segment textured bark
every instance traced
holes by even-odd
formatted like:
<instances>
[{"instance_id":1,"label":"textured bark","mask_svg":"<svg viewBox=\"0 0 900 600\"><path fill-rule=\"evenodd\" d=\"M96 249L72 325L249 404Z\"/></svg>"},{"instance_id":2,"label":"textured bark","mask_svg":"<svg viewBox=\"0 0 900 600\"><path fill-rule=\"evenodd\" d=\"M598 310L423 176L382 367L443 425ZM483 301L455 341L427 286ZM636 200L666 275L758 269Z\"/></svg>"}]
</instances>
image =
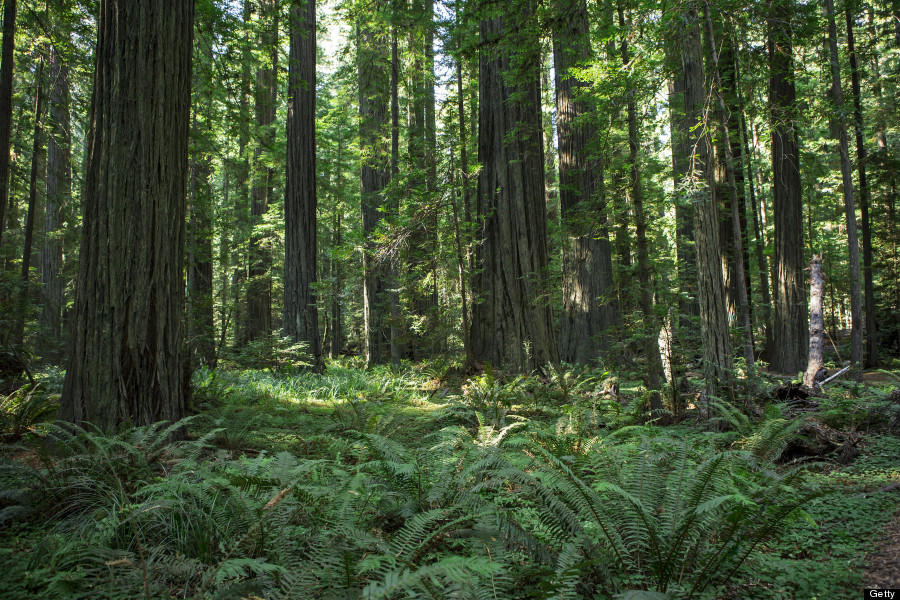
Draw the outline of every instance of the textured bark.
<instances>
[{"instance_id":1,"label":"textured bark","mask_svg":"<svg viewBox=\"0 0 900 600\"><path fill-rule=\"evenodd\" d=\"M849 152L846 117L843 105L844 100L840 75L840 68L837 44L837 36L833 0L825 0L824 9L828 27L828 40L832 81L831 94L838 117L838 132L844 205L847 229L850 279L851 323L851 360L855 377L861 379L861 369L863 365L862 330L862 308L860 278L859 246L857 233L853 178Z\"/></svg>"},{"instance_id":2,"label":"textured bark","mask_svg":"<svg viewBox=\"0 0 900 600\"><path fill-rule=\"evenodd\" d=\"M272 282L270 273L272 261L271 250L266 236L254 230L262 223L268 209L273 190L274 169L263 164L263 154L271 154L275 138L274 124L277 106L277 77L278 69L279 9L277 0L261 0L259 4L260 16L264 24L258 40L260 48L269 53L267 64L260 66L256 73L255 114L256 125L263 133L254 153L254 179L251 192L250 213L250 224L254 229L250 234L248 276L246 302L247 308L240 342L245 343L272 332Z\"/></svg>"},{"instance_id":3,"label":"textured bark","mask_svg":"<svg viewBox=\"0 0 900 600\"><path fill-rule=\"evenodd\" d=\"M62 310L64 299L64 282L62 277L63 251L62 227L63 215L71 200L71 188L69 92L68 67L61 59L57 47L51 46L49 87L47 173L44 224L45 231L41 273L41 309L39 321L43 354L52 358L58 358L62 332Z\"/></svg>"},{"instance_id":4,"label":"textured bark","mask_svg":"<svg viewBox=\"0 0 900 600\"><path fill-rule=\"evenodd\" d=\"M61 398L60 418L76 423L89 423L111 431L127 420L138 427L161 420L175 421L185 414L182 343L185 192L189 127L193 14L193 0L145 0L139 3L100 2L97 49L83 202L84 213L74 313L74 343Z\"/></svg>"},{"instance_id":5,"label":"textured bark","mask_svg":"<svg viewBox=\"0 0 900 600\"><path fill-rule=\"evenodd\" d=\"M865 366L870 368L878 366L878 334L872 265L872 240L869 210L871 203L871 197L866 168L868 157L864 139L864 127L859 69L854 37L854 19L849 3L845 8L847 31L847 41L851 74L851 84L854 106L854 125L860 198L863 262L863 276L865 307L865 334L866 347Z\"/></svg>"},{"instance_id":6,"label":"textured bark","mask_svg":"<svg viewBox=\"0 0 900 600\"><path fill-rule=\"evenodd\" d=\"M505 16L487 15L481 22L481 49L479 75L479 162L483 165L479 177L478 200L482 229L478 260L479 271L473 279L473 292L479 302L473 307L472 344L474 359L511 370L525 371L559 361L546 282L546 270L548 263L540 91L540 53L536 35L526 25L534 10L534 4L527 0L502 8Z\"/></svg>"},{"instance_id":7,"label":"textured bark","mask_svg":"<svg viewBox=\"0 0 900 600\"><path fill-rule=\"evenodd\" d=\"M711 189L714 182L713 149L702 108L707 94L699 19L696 9L689 9L682 16L683 33L680 51L684 86L683 113L677 116L678 134L672 141L680 149L679 154L690 147L688 171L678 186L693 205L693 227L695 239L697 283L703 364L707 395L720 396L730 388L730 373L732 366L730 338L721 265L722 257L719 236L718 216Z\"/></svg>"},{"instance_id":8,"label":"textured bark","mask_svg":"<svg viewBox=\"0 0 900 600\"><path fill-rule=\"evenodd\" d=\"M743 242L743 230L739 216L740 201L738 191L738 184L735 171L736 159L734 155L728 114L729 112L722 94L723 84L719 69L719 59L716 47L716 40L708 3L704 8L707 31L710 46L718 111L718 119L722 137L722 146L725 156L725 168L730 197L731 226L733 245L733 259L735 280L734 286L737 292L737 301L740 324L743 328L744 356L748 368L752 368L754 361L752 329L748 295L749 289L746 282Z\"/></svg>"},{"instance_id":9,"label":"textured bark","mask_svg":"<svg viewBox=\"0 0 900 600\"><path fill-rule=\"evenodd\" d=\"M37 182L39 166L41 159L43 139L42 124L44 96L43 78L44 64L44 57L42 51L35 79L35 94L34 125L30 175L28 205L25 224L23 255L21 269L19 294L13 343L14 347L21 347L23 343L25 322L28 311L30 295L29 290L35 215L38 189Z\"/></svg>"},{"instance_id":10,"label":"textured bark","mask_svg":"<svg viewBox=\"0 0 900 600\"><path fill-rule=\"evenodd\" d=\"M357 30L357 57L359 93L361 167L361 207L363 231L366 241L363 258L364 280L363 309L366 365L385 362L391 355L391 309L388 289L389 268L375 257L374 235L382 219L382 209L387 206L383 190L390 181L390 145L388 131L389 75L390 56L384 51L390 47L384 27L376 23L360 23Z\"/></svg>"},{"instance_id":11,"label":"textured bark","mask_svg":"<svg viewBox=\"0 0 900 600\"><path fill-rule=\"evenodd\" d=\"M285 205L284 330L292 339L306 343L315 369L320 371L325 368L319 332L318 315L315 291L317 250L316 228L317 218L315 99L316 17L314 0L294 0L291 7L291 15L288 97Z\"/></svg>"},{"instance_id":12,"label":"textured bark","mask_svg":"<svg viewBox=\"0 0 900 600\"><path fill-rule=\"evenodd\" d=\"M782 373L797 373L806 366L807 339L807 318L803 285L803 226L798 144L794 121L795 97L791 20L794 10L793 0L771 0L769 15L769 34L770 94L774 211L774 259L775 265L773 298L774 306L772 341L769 357L772 370Z\"/></svg>"},{"instance_id":13,"label":"textured bark","mask_svg":"<svg viewBox=\"0 0 900 600\"><path fill-rule=\"evenodd\" d=\"M14 52L16 25L17 0L4 0L2 51L0 51L0 241L2 241L2 234L6 224L6 209L9 199L9 187L10 171L9 166L12 117L12 79L14 64Z\"/></svg>"},{"instance_id":14,"label":"textured bark","mask_svg":"<svg viewBox=\"0 0 900 600\"><path fill-rule=\"evenodd\" d=\"M558 0L555 9L553 43L556 95L559 172L559 193L562 218L569 238L563 244L562 286L563 290L563 311L558 339L560 358L570 363L587 364L597 359L602 351L609 348L608 330L618 322L618 306L614 295L611 252L604 206L595 204L595 178L600 165L589 157L589 145L596 136L596 129L589 117L590 109L579 96L586 84L576 78L570 69L585 65L591 57L587 8L584 0Z\"/></svg>"},{"instance_id":15,"label":"textured bark","mask_svg":"<svg viewBox=\"0 0 900 600\"><path fill-rule=\"evenodd\" d=\"M824 274L822 270L821 257L814 255L810 263L809 341L808 363L803 382L805 386L812 388L817 374L824 366L825 333L823 307L824 285Z\"/></svg>"}]
</instances>

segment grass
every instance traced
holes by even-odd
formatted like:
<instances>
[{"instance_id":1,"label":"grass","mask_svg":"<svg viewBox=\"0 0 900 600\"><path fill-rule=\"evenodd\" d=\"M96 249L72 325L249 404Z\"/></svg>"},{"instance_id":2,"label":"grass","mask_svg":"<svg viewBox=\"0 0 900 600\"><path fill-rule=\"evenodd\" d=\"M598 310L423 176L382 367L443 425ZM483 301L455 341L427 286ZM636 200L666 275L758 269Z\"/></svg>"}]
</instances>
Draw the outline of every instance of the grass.
<instances>
[{"instance_id":1,"label":"grass","mask_svg":"<svg viewBox=\"0 0 900 600\"><path fill-rule=\"evenodd\" d=\"M416 592L431 597L607 598L605 590L654 589L653 555L622 521L622 547L604 545L604 527L632 510L634 518L665 523L669 513L657 508L684 472L693 479L729 452L718 495L696 498L698 513L684 513L685 537L667 538L661 528L647 544L695 543L693 560L723 540L746 506L765 511L796 494L809 494L802 511L791 510L776 536L765 535L733 577L721 581L686 561L666 597L813 599L858 597L866 553L898 508L897 493L877 491L900 479L900 437L882 432L896 409L884 403L885 389L836 385L822 403L821 417L833 427L856 430L862 437L862 453L847 467L827 461L808 465L789 483L778 483L788 467L768 463L767 435L780 444L796 430L773 408L760 423L733 415L730 428L707 430L707 422L689 419L665 426L641 421L640 387L623 380L616 396L606 392L606 373L584 369L545 378L506 379L489 372L477 378L445 377L443 366L424 365L362 370L349 361L331 363L326 374L277 375L275 370L222 370L195 373L193 406L201 415L189 424L193 441L180 449L161 446L139 431L114 440L94 439L87 451L110 469L98 471L74 455L68 464L43 456L49 470L40 466L44 427L23 428L19 446L6 446L4 454L17 457L0 472L0 514L22 515L0 521L0 559L5 598L249 597L295 597L288 590L344 589L340 597L399 597ZM51 492L73 489L73 474L112 476L114 504L73 504ZM52 401L61 381L60 372L42 373L43 396ZM637 464L651 456L656 475L646 485ZM619 508L612 517L588 512L590 503ZM68 518L76 509L89 516L87 524ZM672 574L674 556L657 563ZM26 487L37 476L44 487ZM684 508L673 500L672 516Z\"/></svg>"}]
</instances>

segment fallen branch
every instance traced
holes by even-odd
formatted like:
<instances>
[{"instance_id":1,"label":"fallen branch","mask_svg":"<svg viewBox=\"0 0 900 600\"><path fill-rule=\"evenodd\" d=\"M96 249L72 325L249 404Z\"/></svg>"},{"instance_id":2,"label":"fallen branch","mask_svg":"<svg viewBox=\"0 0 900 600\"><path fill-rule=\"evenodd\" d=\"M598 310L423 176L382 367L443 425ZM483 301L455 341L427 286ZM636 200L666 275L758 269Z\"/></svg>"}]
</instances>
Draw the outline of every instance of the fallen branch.
<instances>
[{"instance_id":1,"label":"fallen branch","mask_svg":"<svg viewBox=\"0 0 900 600\"><path fill-rule=\"evenodd\" d=\"M848 365L833 375L829 377L820 383L815 386L820 388L842 374L850 370L852 365Z\"/></svg>"}]
</instances>

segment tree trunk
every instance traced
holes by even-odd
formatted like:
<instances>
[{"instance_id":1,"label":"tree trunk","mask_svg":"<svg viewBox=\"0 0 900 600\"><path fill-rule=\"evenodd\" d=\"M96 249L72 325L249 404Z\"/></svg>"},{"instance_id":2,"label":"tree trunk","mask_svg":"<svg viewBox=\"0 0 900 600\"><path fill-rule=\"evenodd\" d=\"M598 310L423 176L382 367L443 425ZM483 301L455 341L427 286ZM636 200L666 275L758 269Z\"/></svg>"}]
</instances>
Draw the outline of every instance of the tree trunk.
<instances>
[{"instance_id":1,"label":"tree trunk","mask_svg":"<svg viewBox=\"0 0 900 600\"><path fill-rule=\"evenodd\" d=\"M825 16L828 23L828 39L832 80L831 92L838 118L838 129L844 204L847 227L850 279L851 321L851 361L855 378L861 379L862 357L862 308L860 282L860 266L852 171L849 155L849 147L846 128L846 117L843 111L843 97L837 43L837 36L833 0L825 0Z\"/></svg>"},{"instance_id":2,"label":"tree trunk","mask_svg":"<svg viewBox=\"0 0 900 600\"><path fill-rule=\"evenodd\" d=\"M0 241L2 241L2 234L6 224L6 209L9 199L9 188L10 170L9 166L12 117L12 80L14 65L14 52L16 25L17 4L16 0L4 0L2 52L0 50Z\"/></svg>"},{"instance_id":3,"label":"tree trunk","mask_svg":"<svg viewBox=\"0 0 900 600\"><path fill-rule=\"evenodd\" d=\"M293 0L291 7L287 132L286 182L285 189L285 256L283 324L286 335L297 341L305 342L315 370L322 372L324 367L315 288L316 283L317 237L316 140L315 120L316 54L316 23L315 0Z\"/></svg>"},{"instance_id":4,"label":"tree trunk","mask_svg":"<svg viewBox=\"0 0 900 600\"><path fill-rule=\"evenodd\" d=\"M878 366L878 337L872 264L872 240L869 210L871 203L871 197L866 168L868 158L864 140L864 128L859 70L853 30L854 18L849 3L845 8L847 31L847 41L851 73L851 85L854 104L854 124L860 197L863 261L863 280L864 284L866 349L865 366L870 368Z\"/></svg>"},{"instance_id":5,"label":"tree trunk","mask_svg":"<svg viewBox=\"0 0 900 600\"><path fill-rule=\"evenodd\" d=\"M821 258L815 254L810 261L810 296L808 365L804 377L803 385L807 387L814 387L815 377L824 366L824 349L825 345L823 304L824 288L824 274L822 270Z\"/></svg>"},{"instance_id":6,"label":"tree trunk","mask_svg":"<svg viewBox=\"0 0 900 600\"><path fill-rule=\"evenodd\" d=\"M560 358L570 363L589 364L609 348L608 330L617 323L618 306L614 298L611 251L608 229L605 224L605 206L597 206L594 197L596 172L602 167L589 158L589 145L596 137L596 127L585 119L591 112L581 95L586 84L571 73L571 68L585 66L591 57L588 16L585 0L559 0L556 7L553 36L554 68L555 72L559 171L559 194L562 218L568 237L563 246L562 286L563 290L563 312L558 339Z\"/></svg>"},{"instance_id":7,"label":"tree trunk","mask_svg":"<svg viewBox=\"0 0 900 600\"><path fill-rule=\"evenodd\" d=\"M738 185L735 174L735 160L730 132L728 113L722 94L722 81L719 69L719 60L716 48L716 41L708 3L704 7L705 17L711 54L718 109L718 118L722 133L722 143L725 155L727 181L731 196L730 200L731 224L733 244L733 259L735 270L738 310L740 317L740 323L744 330L744 356L748 370L752 369L754 362L752 328L749 308L748 289L746 282L743 243L743 231L739 215Z\"/></svg>"},{"instance_id":8,"label":"tree trunk","mask_svg":"<svg viewBox=\"0 0 900 600\"><path fill-rule=\"evenodd\" d=\"M245 343L272 332L272 287L271 272L272 256L266 235L255 230L262 224L269 207L269 202L273 192L274 168L265 165L264 155L270 155L274 149L275 133L273 126L275 121L277 105L278 44L279 36L279 9L277 0L260 0L259 5L260 17L264 24L259 37L260 48L269 52L268 63L259 67L257 73L255 100L256 124L262 132L260 141L254 152L254 180L251 195L250 225L253 229L250 234L248 280L246 299L247 308L241 342Z\"/></svg>"},{"instance_id":9,"label":"tree trunk","mask_svg":"<svg viewBox=\"0 0 900 600\"><path fill-rule=\"evenodd\" d=\"M51 359L58 359L62 340L62 313L64 294L64 282L62 276L63 252L62 225L64 207L68 207L71 200L70 131L68 66L61 60L58 48L54 44L51 48L50 67L49 126L45 212L45 233L41 273L42 282L41 295L41 310L39 323L41 334L40 351Z\"/></svg>"},{"instance_id":10,"label":"tree trunk","mask_svg":"<svg viewBox=\"0 0 900 600\"><path fill-rule=\"evenodd\" d=\"M361 170L361 202L363 233L366 240L363 258L364 282L363 310L366 362L368 366L385 362L390 356L391 342L389 289L385 284L390 272L375 254L374 236L382 219L382 209L386 204L384 189L390 181L390 145L388 131L389 78L387 71L390 60L384 49L390 47L384 29L380 24L360 22L357 29L357 55L359 87Z\"/></svg>"},{"instance_id":11,"label":"tree trunk","mask_svg":"<svg viewBox=\"0 0 900 600\"><path fill-rule=\"evenodd\" d=\"M27 317L30 297L29 290L31 261L32 257L34 224L37 198L37 181L42 144L43 82L44 58L42 50L35 78L35 99L33 140L29 186L29 196L24 235L24 243L16 321L12 343L14 347L19 348L23 345L25 322Z\"/></svg>"},{"instance_id":12,"label":"tree trunk","mask_svg":"<svg viewBox=\"0 0 900 600\"><path fill-rule=\"evenodd\" d=\"M182 347L185 190L189 129L193 16L193 0L145 0L139 3L100 2L89 148L83 198L84 213L74 313L74 343L61 398L60 418L79 424L89 423L104 430L114 430L126 421L138 427L162 420L174 421L183 417L185 406Z\"/></svg>"},{"instance_id":13,"label":"tree trunk","mask_svg":"<svg viewBox=\"0 0 900 600\"><path fill-rule=\"evenodd\" d=\"M793 0L771 0L769 22L770 104L771 113L774 213L775 224L774 243L774 311L771 353L769 357L772 370L781 373L797 373L805 367L807 347L807 318L803 285L803 249L802 234L803 226L798 142L794 124L795 94L791 25L794 9Z\"/></svg>"},{"instance_id":14,"label":"tree trunk","mask_svg":"<svg viewBox=\"0 0 900 600\"><path fill-rule=\"evenodd\" d=\"M634 84L629 81L626 99L628 126L630 177L635 220L638 269L638 279L640 286L640 304L643 321L644 353L647 364L646 386L650 394L650 407L652 411L659 411L662 407L659 390L663 376L663 370L658 342L659 325L653 311L653 286L650 273L648 240L646 233L647 227L640 167L640 133L638 121ZM627 39L627 26L621 0L618 4L619 25L623 36L620 49L623 69L628 70L631 59Z\"/></svg>"},{"instance_id":15,"label":"tree trunk","mask_svg":"<svg viewBox=\"0 0 900 600\"><path fill-rule=\"evenodd\" d=\"M478 198L483 240L479 248L478 271L473 279L473 293L479 301L473 309L472 344L474 359L503 368L523 372L559 361L545 274L548 262L540 91L540 46L522 26L533 14L534 6L530 0L522 0L513 7L503 6L504 17L494 13L486 15L480 26L482 43L479 84L479 162L483 165L479 177Z\"/></svg>"}]
</instances>

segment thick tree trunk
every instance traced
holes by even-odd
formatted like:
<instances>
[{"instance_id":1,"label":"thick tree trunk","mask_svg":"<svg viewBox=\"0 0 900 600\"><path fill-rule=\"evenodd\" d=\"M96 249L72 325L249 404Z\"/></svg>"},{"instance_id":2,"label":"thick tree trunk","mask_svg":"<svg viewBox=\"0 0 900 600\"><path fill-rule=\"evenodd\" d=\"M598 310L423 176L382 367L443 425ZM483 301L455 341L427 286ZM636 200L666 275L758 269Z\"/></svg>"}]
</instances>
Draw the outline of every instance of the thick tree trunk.
<instances>
[{"instance_id":1,"label":"thick tree trunk","mask_svg":"<svg viewBox=\"0 0 900 600\"><path fill-rule=\"evenodd\" d=\"M183 417L185 407L182 350L185 191L189 129L193 16L193 0L145 0L139 3L100 2L96 64L83 201L84 213L74 313L74 344L61 399L60 418L79 424L88 423L111 431L126 421L136 426Z\"/></svg>"},{"instance_id":2,"label":"thick tree trunk","mask_svg":"<svg viewBox=\"0 0 900 600\"><path fill-rule=\"evenodd\" d=\"M548 264L540 90L540 53L537 42L522 25L532 16L535 7L530 0L522 0L513 7L502 6L504 17L497 14L486 15L481 25L479 128L479 161L483 165L479 177L478 198L483 240L479 248L478 264L480 268L473 280L473 291L479 302L473 307L472 346L475 360L511 370L526 371L559 361L547 288L546 269Z\"/></svg>"},{"instance_id":3,"label":"thick tree trunk","mask_svg":"<svg viewBox=\"0 0 900 600\"><path fill-rule=\"evenodd\" d=\"M41 273L42 279L40 325L41 352L52 359L59 358L62 335L62 313L64 294L64 282L62 276L63 254L62 224L64 207L68 206L71 200L71 183L69 115L69 89L68 68L61 59L57 47L52 45L50 63L49 127L45 210L45 233Z\"/></svg>"},{"instance_id":4,"label":"thick tree trunk","mask_svg":"<svg viewBox=\"0 0 900 600\"><path fill-rule=\"evenodd\" d=\"M746 284L743 242L743 231L739 215L740 202L738 196L738 184L735 173L735 160L730 132L728 110L722 95L722 81L719 70L719 62L713 26L708 3L704 9L712 61L718 109L718 118L722 136L722 146L724 150L727 181L731 196L730 201L731 223L733 246L733 261L735 268L735 285L740 323L743 329L744 349L744 356L748 370L753 368L754 360L752 330L748 293L749 289Z\"/></svg>"},{"instance_id":5,"label":"thick tree trunk","mask_svg":"<svg viewBox=\"0 0 900 600\"><path fill-rule=\"evenodd\" d=\"M851 321L851 361L855 376L860 379L863 365L862 328L862 308L860 278L860 267L853 178L849 152L846 117L843 111L843 97L837 43L837 36L833 0L825 0L825 16L828 23L828 39L832 80L831 93L838 116L838 128L843 194L848 240L850 281Z\"/></svg>"},{"instance_id":6,"label":"thick tree trunk","mask_svg":"<svg viewBox=\"0 0 900 600\"><path fill-rule=\"evenodd\" d=\"M824 285L824 274L822 270L821 258L815 254L810 261L810 287L809 340L808 363L803 382L805 386L813 388L816 376L824 366L824 358L825 336L823 307Z\"/></svg>"},{"instance_id":7,"label":"thick tree trunk","mask_svg":"<svg viewBox=\"0 0 900 600\"><path fill-rule=\"evenodd\" d=\"M388 105L390 96L388 70L390 58L384 50L390 47L383 27L376 23L359 23L357 31L357 59L359 84L360 146L362 154L361 177L361 206L363 231L366 241L363 257L364 283L363 309L366 362L368 366L386 361L391 355L391 309L388 288L389 270L375 255L374 235L381 221L386 201L383 190L390 181L390 154Z\"/></svg>"},{"instance_id":8,"label":"thick tree trunk","mask_svg":"<svg viewBox=\"0 0 900 600\"><path fill-rule=\"evenodd\" d=\"M271 276L272 254L265 235L255 230L263 223L273 191L274 168L264 165L264 154L269 154L274 150L275 132L273 126L275 121L277 105L278 44L279 36L279 9L277 0L262 0L259 5L260 17L264 23L259 39L260 47L269 53L268 62L257 70L255 101L256 124L263 133L254 153L254 164L255 178L251 192L250 224L253 229L250 234L248 280L246 299L247 310L240 342L245 343L272 332L272 283Z\"/></svg>"},{"instance_id":9,"label":"thick tree trunk","mask_svg":"<svg viewBox=\"0 0 900 600\"><path fill-rule=\"evenodd\" d=\"M865 309L865 334L866 346L865 367L878 367L878 337L872 265L873 259L871 227L869 208L871 204L871 197L866 168L868 158L864 138L864 127L859 69L854 37L854 18L849 3L845 8L847 31L847 41L851 73L851 84L854 106L854 124L860 197L863 261L863 274Z\"/></svg>"},{"instance_id":10,"label":"thick tree trunk","mask_svg":"<svg viewBox=\"0 0 900 600\"><path fill-rule=\"evenodd\" d=\"M563 244L562 286L563 290L563 312L558 340L560 359L571 363L588 364L609 348L608 330L617 323L618 306L614 298L611 251L608 230L605 225L605 206L595 204L595 179L600 166L589 158L589 145L596 136L596 127L585 119L590 110L580 95L586 84L578 80L570 70L588 63L591 55L587 9L585 0L558 0L556 8L553 36L554 67L555 72L559 169L559 193L562 218L569 237Z\"/></svg>"},{"instance_id":11,"label":"thick tree trunk","mask_svg":"<svg viewBox=\"0 0 900 600\"><path fill-rule=\"evenodd\" d=\"M774 309L772 338L773 342L769 358L772 370L782 373L797 373L805 367L807 347L807 318L803 285L803 249L802 234L803 226L798 144L794 121L795 97L791 20L794 12L793 0L772 0L770 4L769 26L770 98L775 232L774 237Z\"/></svg>"},{"instance_id":12,"label":"thick tree trunk","mask_svg":"<svg viewBox=\"0 0 900 600\"><path fill-rule=\"evenodd\" d=\"M315 289L316 280L317 238L316 135L315 127L316 47L316 23L315 0L294 0L291 7L287 130L287 144L285 200L285 256L283 325L285 334L298 341L305 342L315 370L322 371L324 367Z\"/></svg>"},{"instance_id":13,"label":"thick tree trunk","mask_svg":"<svg viewBox=\"0 0 900 600\"><path fill-rule=\"evenodd\" d=\"M2 234L6 224L6 209L9 199L9 185L10 173L9 166L12 113L12 80L14 65L14 52L16 25L17 4L16 0L4 0L2 51L0 51L0 241L2 241Z\"/></svg>"}]
</instances>

